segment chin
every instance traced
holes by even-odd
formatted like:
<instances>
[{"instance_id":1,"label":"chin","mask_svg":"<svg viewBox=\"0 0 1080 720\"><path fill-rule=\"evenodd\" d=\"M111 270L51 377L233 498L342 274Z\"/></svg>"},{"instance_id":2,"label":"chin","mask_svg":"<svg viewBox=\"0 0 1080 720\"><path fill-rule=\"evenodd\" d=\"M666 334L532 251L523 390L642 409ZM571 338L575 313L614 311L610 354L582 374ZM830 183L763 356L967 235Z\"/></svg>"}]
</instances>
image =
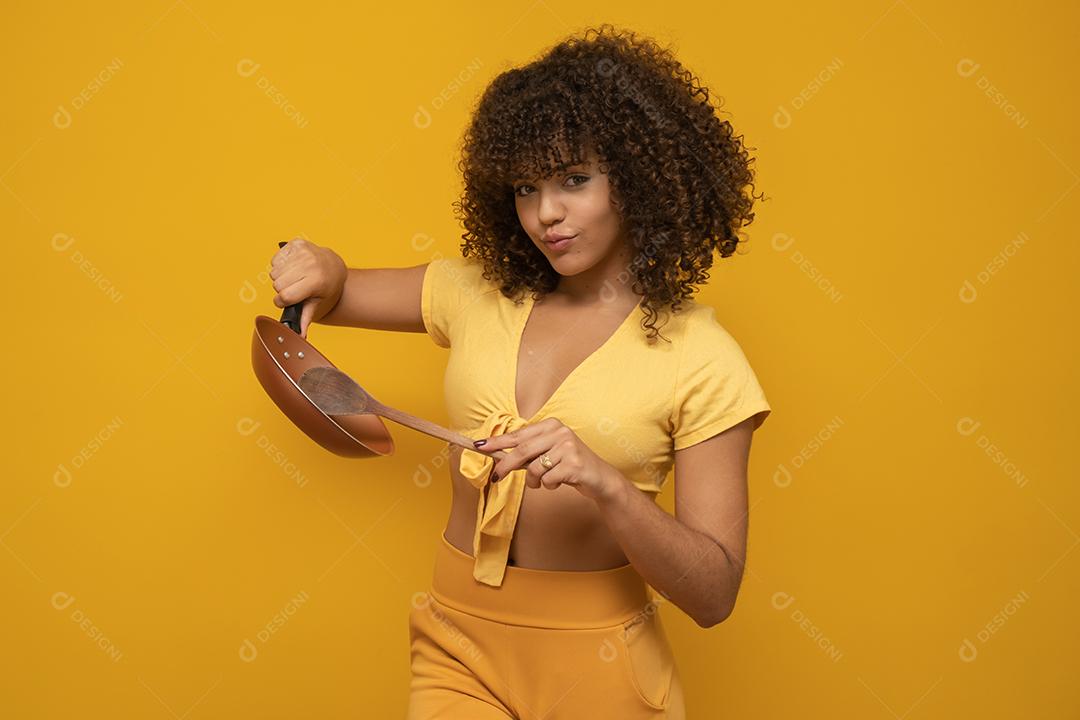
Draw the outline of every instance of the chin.
<instances>
[{"instance_id":1,"label":"chin","mask_svg":"<svg viewBox=\"0 0 1080 720\"><path fill-rule=\"evenodd\" d=\"M573 253L569 254L557 254L548 256L549 262L553 268L562 276L573 276L587 269L591 265L580 254Z\"/></svg>"}]
</instances>

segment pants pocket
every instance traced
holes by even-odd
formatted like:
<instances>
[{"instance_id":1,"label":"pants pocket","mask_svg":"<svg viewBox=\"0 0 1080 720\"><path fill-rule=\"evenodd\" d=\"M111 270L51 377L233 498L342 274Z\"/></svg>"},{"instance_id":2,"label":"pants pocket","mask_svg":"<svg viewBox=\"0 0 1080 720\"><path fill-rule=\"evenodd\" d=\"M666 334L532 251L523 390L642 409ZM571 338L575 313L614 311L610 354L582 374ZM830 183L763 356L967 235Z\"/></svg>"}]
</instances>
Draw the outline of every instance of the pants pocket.
<instances>
[{"instance_id":1,"label":"pants pocket","mask_svg":"<svg viewBox=\"0 0 1080 720\"><path fill-rule=\"evenodd\" d=\"M653 709L667 709L675 668L674 657L655 607L650 606L650 610L636 616L625 623L619 635L625 670L641 701Z\"/></svg>"}]
</instances>

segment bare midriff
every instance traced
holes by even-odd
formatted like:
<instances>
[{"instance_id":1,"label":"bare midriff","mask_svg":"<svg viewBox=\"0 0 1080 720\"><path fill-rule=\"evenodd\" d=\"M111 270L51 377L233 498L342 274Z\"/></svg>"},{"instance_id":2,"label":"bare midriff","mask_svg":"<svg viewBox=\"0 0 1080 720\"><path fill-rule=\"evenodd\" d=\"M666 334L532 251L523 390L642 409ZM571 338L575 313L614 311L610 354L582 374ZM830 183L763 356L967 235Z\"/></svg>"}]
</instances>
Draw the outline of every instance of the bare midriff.
<instances>
[{"instance_id":1,"label":"bare midriff","mask_svg":"<svg viewBox=\"0 0 1080 720\"><path fill-rule=\"evenodd\" d=\"M609 569L627 564L628 560L605 522L594 501L568 485L553 489L526 487L509 552L508 565L535 569L581 571ZM458 468L462 448L450 444L449 461L453 493L450 514L445 531L446 538L452 545L472 556L479 491L460 475Z\"/></svg>"}]
</instances>

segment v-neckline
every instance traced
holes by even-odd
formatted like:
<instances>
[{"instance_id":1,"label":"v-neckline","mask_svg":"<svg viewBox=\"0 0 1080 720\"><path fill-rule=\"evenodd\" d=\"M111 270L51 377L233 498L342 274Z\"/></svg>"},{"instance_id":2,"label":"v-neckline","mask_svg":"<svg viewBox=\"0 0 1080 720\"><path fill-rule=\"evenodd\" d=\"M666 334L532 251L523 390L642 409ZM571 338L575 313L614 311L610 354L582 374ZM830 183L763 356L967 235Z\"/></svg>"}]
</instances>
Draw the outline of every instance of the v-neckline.
<instances>
[{"instance_id":1,"label":"v-neckline","mask_svg":"<svg viewBox=\"0 0 1080 720\"><path fill-rule=\"evenodd\" d=\"M523 419L530 424L545 411L555 400L570 380L587 364L616 338L637 314L644 300L643 295L634 307L607 338L568 373L531 417ZM513 338L513 358L509 394L509 400L515 416L520 416L517 397L518 376L523 335L535 305L535 300L529 292L525 305L525 309L517 323L516 333Z\"/></svg>"}]
</instances>

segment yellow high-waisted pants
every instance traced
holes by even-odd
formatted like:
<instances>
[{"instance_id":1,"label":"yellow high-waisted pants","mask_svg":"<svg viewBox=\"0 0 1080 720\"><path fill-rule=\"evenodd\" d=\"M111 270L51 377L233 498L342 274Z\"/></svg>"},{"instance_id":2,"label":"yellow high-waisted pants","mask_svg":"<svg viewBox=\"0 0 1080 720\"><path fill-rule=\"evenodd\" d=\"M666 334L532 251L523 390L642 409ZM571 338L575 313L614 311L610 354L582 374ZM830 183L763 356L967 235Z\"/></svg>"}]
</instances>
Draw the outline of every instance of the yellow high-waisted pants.
<instances>
[{"instance_id":1,"label":"yellow high-waisted pants","mask_svg":"<svg viewBox=\"0 0 1080 720\"><path fill-rule=\"evenodd\" d=\"M438 549L430 592L415 595L409 618L411 653L411 682L407 720L449 719L488 720L524 720L668 718L682 720L685 716L680 678L654 601L650 600L645 580L629 565L601 571L550 571L507 566L502 586L496 589L473 579L473 557L452 546L443 535Z\"/></svg>"}]
</instances>

